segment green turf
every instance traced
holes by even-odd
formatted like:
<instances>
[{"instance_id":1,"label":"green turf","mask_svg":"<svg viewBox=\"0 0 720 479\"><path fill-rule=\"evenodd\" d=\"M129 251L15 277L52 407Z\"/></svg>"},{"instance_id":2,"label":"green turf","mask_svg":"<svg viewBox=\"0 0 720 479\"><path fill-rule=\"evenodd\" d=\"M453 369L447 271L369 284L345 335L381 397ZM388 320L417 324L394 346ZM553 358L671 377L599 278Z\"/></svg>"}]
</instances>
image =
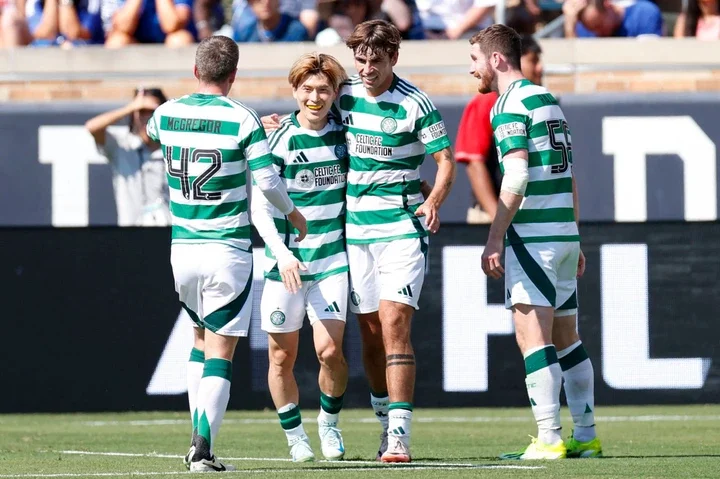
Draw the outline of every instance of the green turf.
<instances>
[{"instance_id":1,"label":"green turf","mask_svg":"<svg viewBox=\"0 0 720 479\"><path fill-rule=\"evenodd\" d=\"M252 478L291 477L365 478L378 477L424 479L473 477L494 478L673 478L720 478L720 405L706 406L642 407L599 407L597 420L606 458L597 460L527 461L504 462L494 459L498 453L520 449L528 444L528 434L534 433L530 409L416 409L412 447L416 469L403 470L403 466L386 466L363 462L374 458L378 442L379 426L369 410L343 411L341 421L347 454L346 461L335 463L320 462L298 465L285 461L272 461L263 458L287 459L288 455L284 437L273 412L229 412L215 451L222 458L246 458L229 461ZM8 477L168 477L187 476L180 458L187 450L189 439L188 415L176 413L127 413L121 414L33 415L0 415L0 479ZM463 468L459 465L486 466L500 465L539 466L538 470ZM315 424L308 421L305 425L316 453L321 455ZM147 455L138 457L79 454L71 454L66 451L112 452ZM565 433L570 434L570 419L564 410ZM315 417L315 411L306 410L303 415L306 419ZM149 454L176 455L172 458L153 457ZM444 470L442 464L458 464Z\"/></svg>"}]
</instances>

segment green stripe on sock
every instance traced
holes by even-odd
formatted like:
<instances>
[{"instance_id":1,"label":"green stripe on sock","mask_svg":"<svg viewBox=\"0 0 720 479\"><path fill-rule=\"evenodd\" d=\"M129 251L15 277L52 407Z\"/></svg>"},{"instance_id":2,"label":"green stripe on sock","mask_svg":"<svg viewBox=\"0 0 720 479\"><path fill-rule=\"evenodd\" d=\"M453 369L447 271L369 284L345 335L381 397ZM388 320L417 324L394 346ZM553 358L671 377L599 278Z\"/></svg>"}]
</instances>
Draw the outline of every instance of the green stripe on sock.
<instances>
[{"instance_id":1,"label":"green stripe on sock","mask_svg":"<svg viewBox=\"0 0 720 479\"><path fill-rule=\"evenodd\" d=\"M585 360L589 358L583 344L578 345L578 346L565 356L559 359L559 363L561 367L562 371L566 371L570 369L579 364Z\"/></svg>"},{"instance_id":2,"label":"green stripe on sock","mask_svg":"<svg viewBox=\"0 0 720 479\"><path fill-rule=\"evenodd\" d=\"M321 392L320 402L322 410L329 414L335 414L339 413L343 405L344 395L336 397L329 396Z\"/></svg>"},{"instance_id":3,"label":"green stripe on sock","mask_svg":"<svg viewBox=\"0 0 720 479\"><path fill-rule=\"evenodd\" d=\"M299 407L296 407L288 411L278 414L280 421L281 426L284 430L288 430L293 429L301 425L302 421Z\"/></svg>"},{"instance_id":4,"label":"green stripe on sock","mask_svg":"<svg viewBox=\"0 0 720 479\"><path fill-rule=\"evenodd\" d=\"M189 361L194 362L204 363L205 359L205 356L204 351L200 350L196 348L192 348L190 355Z\"/></svg>"},{"instance_id":5,"label":"green stripe on sock","mask_svg":"<svg viewBox=\"0 0 720 479\"><path fill-rule=\"evenodd\" d=\"M209 447L212 447L211 440L211 430L209 422L206 416L205 411L199 418L197 430L199 436L201 436L206 440Z\"/></svg>"},{"instance_id":6,"label":"green stripe on sock","mask_svg":"<svg viewBox=\"0 0 720 479\"><path fill-rule=\"evenodd\" d=\"M525 358L525 363L526 375L528 376L540 370L558 362L555 346L549 345L531 354Z\"/></svg>"},{"instance_id":7,"label":"green stripe on sock","mask_svg":"<svg viewBox=\"0 0 720 479\"><path fill-rule=\"evenodd\" d=\"M406 402L391 402L389 405L389 410L400 409L408 410L409 411L413 411L413 407L412 403Z\"/></svg>"},{"instance_id":8,"label":"green stripe on sock","mask_svg":"<svg viewBox=\"0 0 720 479\"><path fill-rule=\"evenodd\" d=\"M216 377L220 377L230 381L232 376L232 363L228 360L217 358L210 358L204 362L203 378L212 376Z\"/></svg>"}]
</instances>

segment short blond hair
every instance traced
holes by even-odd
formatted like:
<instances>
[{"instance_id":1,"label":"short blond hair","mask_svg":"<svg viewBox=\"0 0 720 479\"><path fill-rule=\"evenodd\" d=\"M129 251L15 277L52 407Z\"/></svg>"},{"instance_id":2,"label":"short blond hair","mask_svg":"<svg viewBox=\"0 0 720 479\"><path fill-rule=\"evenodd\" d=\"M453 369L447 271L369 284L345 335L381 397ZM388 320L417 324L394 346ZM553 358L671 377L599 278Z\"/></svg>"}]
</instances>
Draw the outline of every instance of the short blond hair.
<instances>
[{"instance_id":1,"label":"short blond hair","mask_svg":"<svg viewBox=\"0 0 720 479\"><path fill-rule=\"evenodd\" d=\"M303 83L308 76L315 75L324 75L336 91L339 88L340 84L348 78L346 71L338 61L332 56L327 54L316 52L303 55L295 62L291 68L288 76L288 80L291 86L296 89Z\"/></svg>"}]
</instances>

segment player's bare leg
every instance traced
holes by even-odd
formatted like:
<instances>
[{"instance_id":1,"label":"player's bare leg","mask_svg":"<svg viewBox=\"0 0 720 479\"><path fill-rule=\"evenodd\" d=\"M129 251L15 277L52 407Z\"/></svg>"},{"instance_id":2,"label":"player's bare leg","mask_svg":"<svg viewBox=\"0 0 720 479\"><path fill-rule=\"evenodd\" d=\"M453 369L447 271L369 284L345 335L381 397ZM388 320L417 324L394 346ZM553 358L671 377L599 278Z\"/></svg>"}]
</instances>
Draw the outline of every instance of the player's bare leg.
<instances>
[{"instance_id":1,"label":"player's bare leg","mask_svg":"<svg viewBox=\"0 0 720 479\"><path fill-rule=\"evenodd\" d=\"M370 313L357 314L361 334L363 361L365 372L371 391L371 405L377 418L380 422L382 427L380 438L380 445L375 459L379 460L387 448L387 438L389 403L388 391L386 379L386 354L378 311Z\"/></svg>"},{"instance_id":2,"label":"player's bare leg","mask_svg":"<svg viewBox=\"0 0 720 479\"><path fill-rule=\"evenodd\" d=\"M188 398L192 425L191 442L190 450L183 460L185 465L189 470L191 460L194 453L193 443L197 432L198 415L197 414L197 396L200 383L203 373L205 358L204 329L199 327L193 327L194 342L187 365L187 376Z\"/></svg>"},{"instance_id":3,"label":"player's bare leg","mask_svg":"<svg viewBox=\"0 0 720 479\"><path fill-rule=\"evenodd\" d=\"M227 467L218 461L212 451L229 401L232 372L232 360L239 337L219 335L209 331L204 332L205 360L203 374L197 393L198 431L193 443L195 449L191 462L190 471L195 472L231 470Z\"/></svg>"},{"instance_id":4,"label":"player's bare leg","mask_svg":"<svg viewBox=\"0 0 720 479\"><path fill-rule=\"evenodd\" d=\"M386 354L386 380L390 399L388 433L388 448L381 458L383 462L409 462L411 458L409 449L416 367L414 352L410 341L411 321L414 310L412 306L390 301L380 300L380 319L382 326L384 347Z\"/></svg>"},{"instance_id":5,"label":"player's bare leg","mask_svg":"<svg viewBox=\"0 0 720 479\"><path fill-rule=\"evenodd\" d=\"M298 350L299 338L299 331L285 333L268 333L268 349L269 359L268 382L271 395L279 416L281 425L285 433L293 460L298 462L314 461L314 455L309 445L309 439L303 427L299 405L299 391L293 372Z\"/></svg>"},{"instance_id":6,"label":"player's bare leg","mask_svg":"<svg viewBox=\"0 0 720 479\"><path fill-rule=\"evenodd\" d=\"M338 460L344 457L345 451L342 437L338 428L339 413L342 408L348 377L348 367L342 351L342 344L345 328L345 322L338 320L321 320L313 323L313 337L315 349L320 365L318 381L321 393L321 406L318 418L318 431L321 441L323 455L330 460Z\"/></svg>"},{"instance_id":7,"label":"player's bare leg","mask_svg":"<svg viewBox=\"0 0 720 479\"><path fill-rule=\"evenodd\" d=\"M565 390L568 406L571 412L574 426L572 436L566 441L568 457L602 457L602 447L596 435L594 413L594 372L592 364L577 332L577 318L574 314L567 316L556 316L553 325L553 339L557 352L560 365L565 383Z\"/></svg>"},{"instance_id":8,"label":"player's bare leg","mask_svg":"<svg viewBox=\"0 0 720 479\"><path fill-rule=\"evenodd\" d=\"M556 459L565 457L566 451L561 435L559 395L562 383L562 373L552 339L553 328L554 308L518 304L513 307L513 315L517 342L525 360L526 384L533 413L538 425L538 436L525 451L501 455L507 459Z\"/></svg>"}]
</instances>

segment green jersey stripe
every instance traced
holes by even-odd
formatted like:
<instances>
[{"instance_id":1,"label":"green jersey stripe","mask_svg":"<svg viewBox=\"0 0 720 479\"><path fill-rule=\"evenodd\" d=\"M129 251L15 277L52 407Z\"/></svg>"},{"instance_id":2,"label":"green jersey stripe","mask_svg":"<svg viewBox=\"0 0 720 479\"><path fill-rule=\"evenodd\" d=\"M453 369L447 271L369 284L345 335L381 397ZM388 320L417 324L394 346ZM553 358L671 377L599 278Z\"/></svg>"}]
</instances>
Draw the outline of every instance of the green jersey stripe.
<instances>
[{"instance_id":1,"label":"green jersey stripe","mask_svg":"<svg viewBox=\"0 0 720 479\"><path fill-rule=\"evenodd\" d=\"M288 150L292 151L296 150L326 147L333 145L345 143L345 137L343 131L332 130L321 136L313 136L301 134L296 134L291 136L288 143Z\"/></svg>"},{"instance_id":2,"label":"green jersey stripe","mask_svg":"<svg viewBox=\"0 0 720 479\"><path fill-rule=\"evenodd\" d=\"M234 202L228 202L215 205L197 204L183 204L172 202L170 204L170 208L173 215L179 218L191 220L198 219L212 219L221 217L238 215L247 211L247 199Z\"/></svg>"},{"instance_id":3,"label":"green jersey stripe","mask_svg":"<svg viewBox=\"0 0 720 479\"><path fill-rule=\"evenodd\" d=\"M525 107L527 109L531 111L535 109L547 106L558 105L557 101L553 95L549 93L535 95L522 99L522 103Z\"/></svg>"},{"instance_id":4,"label":"green jersey stripe","mask_svg":"<svg viewBox=\"0 0 720 479\"><path fill-rule=\"evenodd\" d=\"M273 164L272 154L267 154L262 156L254 159L248 160L248 167L252 170L257 170Z\"/></svg>"},{"instance_id":5,"label":"green jersey stripe","mask_svg":"<svg viewBox=\"0 0 720 479\"><path fill-rule=\"evenodd\" d=\"M370 102L364 98L354 97L350 95L342 95L339 100L340 109L351 110L355 112L368 114L383 117L391 117L396 120L403 120L407 118L408 112L402 105L383 101L376 102Z\"/></svg>"},{"instance_id":6,"label":"green jersey stripe","mask_svg":"<svg viewBox=\"0 0 720 479\"><path fill-rule=\"evenodd\" d=\"M520 224L525 223L538 223L561 222L575 222L574 209L572 208L548 208L544 209L519 209L511 222Z\"/></svg>"},{"instance_id":7,"label":"green jersey stripe","mask_svg":"<svg viewBox=\"0 0 720 479\"><path fill-rule=\"evenodd\" d=\"M244 186L247 180L247 176L245 172L242 173L217 177L213 177L206 182L202 187L204 192L210 192L231 189ZM179 179L168 174L167 177L169 187L177 190L181 190L181 184ZM189 176L189 184L192 185L198 177L196 176Z\"/></svg>"},{"instance_id":8,"label":"green jersey stripe","mask_svg":"<svg viewBox=\"0 0 720 479\"><path fill-rule=\"evenodd\" d=\"M572 177L565 177L556 179L539 181L533 181L529 182L526 189L525 196L546 195L551 195L563 193L572 193Z\"/></svg>"},{"instance_id":9,"label":"green jersey stripe","mask_svg":"<svg viewBox=\"0 0 720 479\"><path fill-rule=\"evenodd\" d=\"M405 209L396 209L372 211L347 211L347 222L356 225L373 225L393 223L411 218L420 205L410 205Z\"/></svg>"},{"instance_id":10,"label":"green jersey stripe","mask_svg":"<svg viewBox=\"0 0 720 479\"><path fill-rule=\"evenodd\" d=\"M517 149L523 149L527 150L528 146L527 137L523 136L512 136L506 138L499 143L498 147L501 151L503 158L510 150Z\"/></svg>"},{"instance_id":11,"label":"green jersey stripe","mask_svg":"<svg viewBox=\"0 0 720 479\"><path fill-rule=\"evenodd\" d=\"M308 220L307 223L308 231L315 232L321 232L326 233L344 228L345 224L345 220L342 216L338 218L336 218L317 220ZM287 219L274 218L274 222L279 234L296 234L300 232L292 226Z\"/></svg>"},{"instance_id":12,"label":"green jersey stripe","mask_svg":"<svg viewBox=\"0 0 720 479\"><path fill-rule=\"evenodd\" d=\"M378 160L373 158L369 158L350 156L349 169L355 171L365 171L398 170L414 170L420 166L424 160L425 154L402 158L398 158Z\"/></svg>"},{"instance_id":13,"label":"green jersey stripe","mask_svg":"<svg viewBox=\"0 0 720 479\"><path fill-rule=\"evenodd\" d=\"M343 203L345 199L345 192L343 188L339 188L337 189L312 191L308 192L298 192L290 191L289 195L296 207L317 206L327 206L339 203Z\"/></svg>"},{"instance_id":14,"label":"green jersey stripe","mask_svg":"<svg viewBox=\"0 0 720 479\"><path fill-rule=\"evenodd\" d=\"M206 95L200 94L194 93L196 94L188 95L174 100L179 104L191 106L209 106L232 107L215 95Z\"/></svg>"},{"instance_id":15,"label":"green jersey stripe","mask_svg":"<svg viewBox=\"0 0 720 479\"><path fill-rule=\"evenodd\" d=\"M345 240L343 237L342 239L321 245L319 248L313 248L291 247L290 249L296 258L303 262L310 262L340 254L345 253Z\"/></svg>"},{"instance_id":16,"label":"green jersey stripe","mask_svg":"<svg viewBox=\"0 0 720 479\"><path fill-rule=\"evenodd\" d=\"M552 150L543 150L545 151L533 152L529 152L528 157L528 166L529 168L541 166L546 166L559 165L563 163L562 157L562 153L558 151Z\"/></svg>"},{"instance_id":17,"label":"green jersey stripe","mask_svg":"<svg viewBox=\"0 0 720 479\"><path fill-rule=\"evenodd\" d=\"M397 132L390 135L377 131L366 130L351 125L347 127L356 139L359 135L366 135L370 137L380 137L383 147L401 147L411 145L418 143L418 139L415 133L409 132ZM354 149L350 148L351 153Z\"/></svg>"},{"instance_id":18,"label":"green jersey stripe","mask_svg":"<svg viewBox=\"0 0 720 479\"><path fill-rule=\"evenodd\" d=\"M245 160L244 154L241 150L233 149L217 149L221 156L223 164L236 162ZM180 161L181 159L182 148L178 147L175 147L170 150L171 155L170 159L174 161ZM213 159L209 156L200 156L195 163L204 164L209 164L213 163ZM199 148L189 148L188 154L190 159L194 150Z\"/></svg>"},{"instance_id":19,"label":"green jersey stripe","mask_svg":"<svg viewBox=\"0 0 720 479\"><path fill-rule=\"evenodd\" d=\"M202 239L219 241L223 240L248 239L252 238L252 230L250 225L240 227L206 231L196 231L177 225L172 225L172 239L185 240Z\"/></svg>"}]
</instances>

